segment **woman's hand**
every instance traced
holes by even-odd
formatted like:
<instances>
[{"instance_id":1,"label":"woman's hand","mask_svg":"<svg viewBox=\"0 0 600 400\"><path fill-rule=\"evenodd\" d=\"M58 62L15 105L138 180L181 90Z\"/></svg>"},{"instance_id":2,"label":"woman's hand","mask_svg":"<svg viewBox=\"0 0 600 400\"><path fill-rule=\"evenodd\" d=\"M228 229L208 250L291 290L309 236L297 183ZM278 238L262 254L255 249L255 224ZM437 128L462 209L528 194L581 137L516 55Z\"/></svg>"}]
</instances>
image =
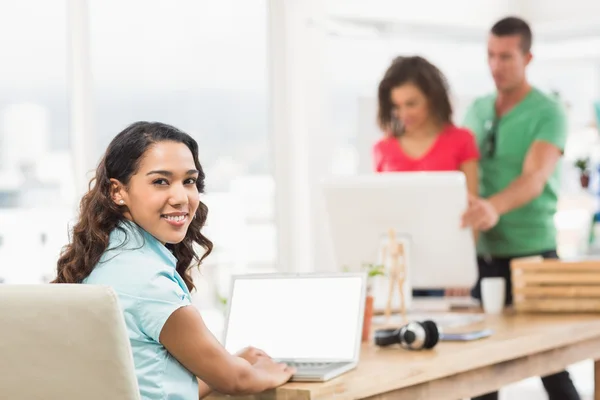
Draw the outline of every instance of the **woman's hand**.
<instances>
[{"instance_id":1,"label":"woman's hand","mask_svg":"<svg viewBox=\"0 0 600 400\"><path fill-rule=\"evenodd\" d=\"M267 357L259 357L257 361L253 366L256 369L265 375L266 380L270 383L269 388L275 388L289 381L292 376L296 371L296 368L290 367L283 363L278 363Z\"/></svg>"},{"instance_id":2,"label":"woman's hand","mask_svg":"<svg viewBox=\"0 0 600 400\"><path fill-rule=\"evenodd\" d=\"M254 348L244 349L236 355L229 353L218 341L206 326L201 316L196 308L190 305L178 309L172 313L163 327L160 334L160 341L174 358L209 387L220 393L233 395L252 394L276 387L288 381L295 372L294 368L289 368L284 364L276 363L262 351ZM207 390L200 390L201 397Z\"/></svg>"},{"instance_id":3,"label":"woman's hand","mask_svg":"<svg viewBox=\"0 0 600 400\"><path fill-rule=\"evenodd\" d=\"M259 349L252 347L246 347L240 351L235 354L235 355L244 359L253 365L262 357L270 358L265 352Z\"/></svg>"}]
</instances>

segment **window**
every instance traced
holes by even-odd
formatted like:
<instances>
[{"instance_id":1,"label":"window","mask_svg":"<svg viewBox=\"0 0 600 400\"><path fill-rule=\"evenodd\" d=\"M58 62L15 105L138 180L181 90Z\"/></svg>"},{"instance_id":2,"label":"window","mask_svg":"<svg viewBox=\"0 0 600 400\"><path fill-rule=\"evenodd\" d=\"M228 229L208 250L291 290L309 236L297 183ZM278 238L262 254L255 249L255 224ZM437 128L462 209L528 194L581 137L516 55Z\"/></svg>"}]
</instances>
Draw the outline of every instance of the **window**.
<instances>
[{"instance_id":1,"label":"window","mask_svg":"<svg viewBox=\"0 0 600 400\"><path fill-rule=\"evenodd\" d=\"M204 304L226 294L231 272L273 271L275 262L274 186L268 137L267 83L267 6L264 0L235 1L181 0L174 2L137 0L90 0L92 70L94 81L96 159L100 158L111 139L127 125L138 120L154 120L169 123L192 135L199 144L201 162L206 173L206 193L203 200L210 209L205 233L215 244L214 250L202 266L202 275L210 284L199 278L199 302ZM214 292L214 282L218 282L219 293Z\"/></svg>"},{"instance_id":2,"label":"window","mask_svg":"<svg viewBox=\"0 0 600 400\"><path fill-rule=\"evenodd\" d=\"M71 167L67 81L66 2L49 2L42 0L29 0L19 1L1 0L0 5L0 51L2 55L2 73L0 77L0 281L7 283L40 283L48 280L53 276L60 249L68 242L67 223L71 219L74 200L74 178Z\"/></svg>"}]
</instances>

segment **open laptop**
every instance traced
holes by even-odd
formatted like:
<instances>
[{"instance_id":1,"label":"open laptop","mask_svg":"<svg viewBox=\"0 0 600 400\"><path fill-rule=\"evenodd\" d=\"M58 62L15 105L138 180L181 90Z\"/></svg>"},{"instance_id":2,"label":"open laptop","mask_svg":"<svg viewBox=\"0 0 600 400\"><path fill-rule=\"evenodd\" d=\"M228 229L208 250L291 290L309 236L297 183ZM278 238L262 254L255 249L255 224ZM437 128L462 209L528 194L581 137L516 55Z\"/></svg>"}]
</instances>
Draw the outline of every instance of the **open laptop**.
<instances>
[{"instance_id":1,"label":"open laptop","mask_svg":"<svg viewBox=\"0 0 600 400\"><path fill-rule=\"evenodd\" d=\"M326 381L354 368L358 363L359 359L366 291L366 273L338 273L334 274L259 274L234 276L223 342L227 350L234 353L248 346L259 348L276 360L296 367L297 373L292 377L292 381Z\"/></svg>"}]
</instances>

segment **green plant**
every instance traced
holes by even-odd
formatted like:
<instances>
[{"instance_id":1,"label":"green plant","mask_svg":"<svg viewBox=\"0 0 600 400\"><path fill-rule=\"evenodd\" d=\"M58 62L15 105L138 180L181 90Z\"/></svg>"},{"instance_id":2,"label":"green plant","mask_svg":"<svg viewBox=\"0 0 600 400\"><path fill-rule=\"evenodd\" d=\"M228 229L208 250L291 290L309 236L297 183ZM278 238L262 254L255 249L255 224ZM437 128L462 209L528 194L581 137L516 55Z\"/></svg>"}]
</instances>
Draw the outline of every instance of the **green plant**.
<instances>
[{"instance_id":1,"label":"green plant","mask_svg":"<svg viewBox=\"0 0 600 400\"><path fill-rule=\"evenodd\" d=\"M367 274L368 278L372 278L378 276L384 276L386 275L385 270L385 266L381 264L367 263L363 263L363 268L367 269Z\"/></svg>"},{"instance_id":2,"label":"green plant","mask_svg":"<svg viewBox=\"0 0 600 400\"><path fill-rule=\"evenodd\" d=\"M380 276L385 276L386 274L385 269L385 265L372 263L363 263L363 268L367 270L368 283L367 284L367 293L370 295L373 289L373 278Z\"/></svg>"},{"instance_id":3,"label":"green plant","mask_svg":"<svg viewBox=\"0 0 600 400\"><path fill-rule=\"evenodd\" d=\"M223 309L226 308L228 301L227 297L222 296L219 294L217 294L216 297L217 297L217 301L220 307L221 306Z\"/></svg>"},{"instance_id":4,"label":"green plant","mask_svg":"<svg viewBox=\"0 0 600 400\"><path fill-rule=\"evenodd\" d=\"M587 172L589 167L590 160L589 157L585 157L587 158L580 158L576 160L574 164L576 168L578 168L582 174Z\"/></svg>"}]
</instances>

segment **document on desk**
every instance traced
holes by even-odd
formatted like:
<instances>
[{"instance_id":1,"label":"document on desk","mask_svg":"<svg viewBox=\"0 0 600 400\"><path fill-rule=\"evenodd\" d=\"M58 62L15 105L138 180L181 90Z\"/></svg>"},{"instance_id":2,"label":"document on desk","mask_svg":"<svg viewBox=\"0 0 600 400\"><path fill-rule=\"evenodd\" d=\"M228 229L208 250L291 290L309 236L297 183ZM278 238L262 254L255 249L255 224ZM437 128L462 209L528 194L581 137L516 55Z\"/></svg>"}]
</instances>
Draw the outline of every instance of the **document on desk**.
<instances>
[{"instance_id":1,"label":"document on desk","mask_svg":"<svg viewBox=\"0 0 600 400\"><path fill-rule=\"evenodd\" d=\"M440 333L440 341L470 341L477 340L489 337L493 334L493 330L489 329L480 330L476 331L459 333Z\"/></svg>"}]
</instances>

